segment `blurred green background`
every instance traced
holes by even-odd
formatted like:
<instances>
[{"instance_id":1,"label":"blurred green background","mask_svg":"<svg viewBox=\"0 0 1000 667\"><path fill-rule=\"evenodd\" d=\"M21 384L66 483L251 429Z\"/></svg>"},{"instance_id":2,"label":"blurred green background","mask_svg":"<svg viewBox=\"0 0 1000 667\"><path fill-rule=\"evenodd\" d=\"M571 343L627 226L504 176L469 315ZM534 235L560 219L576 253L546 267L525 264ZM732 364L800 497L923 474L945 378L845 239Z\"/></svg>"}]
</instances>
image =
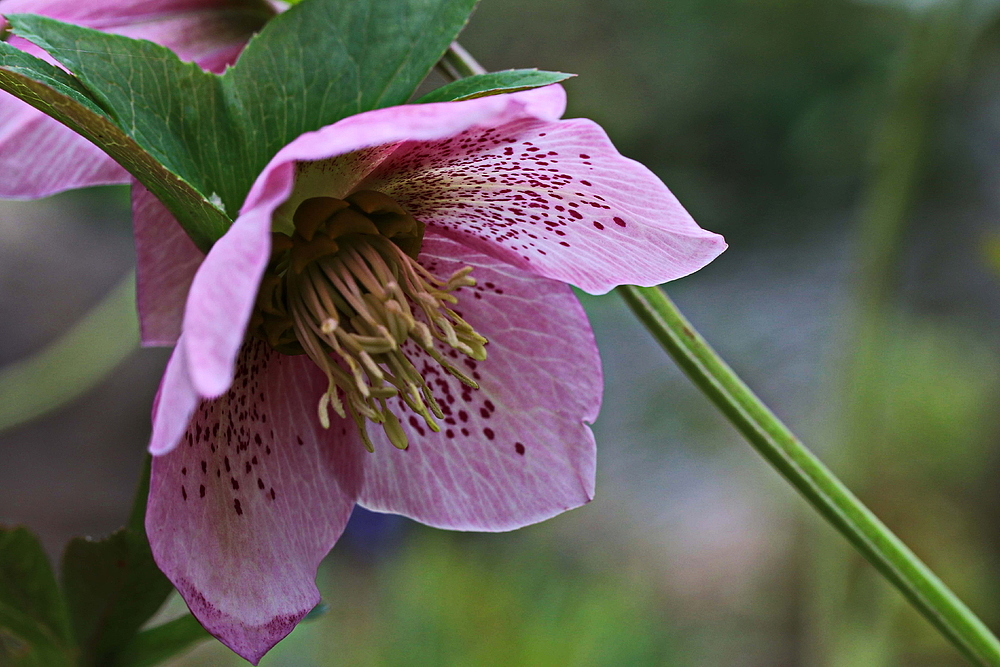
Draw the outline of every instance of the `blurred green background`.
<instances>
[{"instance_id":1,"label":"blurred green background","mask_svg":"<svg viewBox=\"0 0 1000 667\"><path fill-rule=\"evenodd\" d=\"M829 0L483 0L462 41L489 69L535 66L572 72L569 116L589 116L604 125L620 150L656 171L704 227L725 234L732 247L707 269L668 287L680 306L745 379L994 629L1000 627L1000 375L1000 224L1000 30L991 3L869 2ZM468 665L927 666L963 664L961 658L779 480L675 368L613 295L583 298L601 346L606 376L605 405L595 428L599 447L598 493L591 505L511 534L446 534L393 517L359 514L319 572L327 614L301 626L260 663L264 665ZM149 431L149 408L167 351L132 352L102 383L56 411L0 434L0 522L29 524L54 555L72 534L103 534L123 523ZM133 266L127 192L109 187L30 203L0 202L0 365L26 358L59 337L118 285ZM99 369L115 363L128 323L104 323L115 335L78 335L88 346L55 350L52 374L30 380L38 391L70 395L87 379L57 372L81 354ZM174 665L245 665L218 644L206 642ZM184 610L176 598L163 615Z\"/></svg>"}]
</instances>

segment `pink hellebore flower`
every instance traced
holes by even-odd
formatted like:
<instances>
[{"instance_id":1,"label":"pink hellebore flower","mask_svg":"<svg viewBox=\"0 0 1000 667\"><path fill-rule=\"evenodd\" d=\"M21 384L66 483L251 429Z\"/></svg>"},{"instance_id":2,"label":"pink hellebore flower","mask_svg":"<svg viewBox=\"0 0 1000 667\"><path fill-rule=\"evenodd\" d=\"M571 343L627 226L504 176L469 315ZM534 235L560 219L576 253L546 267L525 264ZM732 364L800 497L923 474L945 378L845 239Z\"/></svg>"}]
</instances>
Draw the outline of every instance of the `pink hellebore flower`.
<instances>
[{"instance_id":1,"label":"pink hellebore flower","mask_svg":"<svg viewBox=\"0 0 1000 667\"><path fill-rule=\"evenodd\" d=\"M184 60L196 62L207 70L219 72L235 61L246 42L276 11L266 0L0 0L0 14L31 13L90 28L155 42L171 49ZM68 128L11 95L0 92L0 198L39 198L70 189L99 185L130 183L129 174L101 150ZM39 48L15 36L8 42L24 51L53 63L52 59Z\"/></svg>"},{"instance_id":2,"label":"pink hellebore flower","mask_svg":"<svg viewBox=\"0 0 1000 667\"><path fill-rule=\"evenodd\" d=\"M205 627L233 650L255 663L317 603L316 567L340 535L356 502L372 510L398 513L439 528L504 532L588 503L594 492L595 444L588 424L596 418L603 386L598 354L586 317L568 284L598 294L624 283L653 285L694 272L726 247L721 237L701 229L651 171L619 154L599 127L588 120L560 120L566 103L562 87L552 87L459 102L402 106L365 112L299 137L279 152L259 176L232 228L203 256L154 198L139 191L135 206L139 253L140 305L146 342L175 344L154 409L150 451L155 455L146 525L155 558Z\"/></svg>"}]
</instances>

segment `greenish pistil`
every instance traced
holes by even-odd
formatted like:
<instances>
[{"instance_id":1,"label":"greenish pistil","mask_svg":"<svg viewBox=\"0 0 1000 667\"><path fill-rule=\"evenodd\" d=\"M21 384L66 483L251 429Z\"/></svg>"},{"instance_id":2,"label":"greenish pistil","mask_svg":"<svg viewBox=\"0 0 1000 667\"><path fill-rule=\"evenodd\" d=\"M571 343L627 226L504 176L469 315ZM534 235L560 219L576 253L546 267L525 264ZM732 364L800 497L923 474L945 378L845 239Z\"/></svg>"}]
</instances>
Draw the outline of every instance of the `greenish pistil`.
<instances>
[{"instance_id":1,"label":"greenish pistil","mask_svg":"<svg viewBox=\"0 0 1000 667\"><path fill-rule=\"evenodd\" d=\"M478 385L451 364L435 346L439 342L475 360L486 359L485 339L448 306L458 302L452 292L462 287L476 285L469 266L454 272L446 281L435 276L417 262L425 227L390 197L374 191L359 191L343 199L320 197L305 200L295 211L293 236L275 233L271 260L262 282L250 331L284 354L306 354L325 373L330 384L318 403L319 420L326 429L330 425L328 409L354 420L369 452L374 450L366 430L367 421L381 424L393 445L405 449L409 443L397 416L387 406L387 400L397 397L435 432L440 430L435 420L444 416L426 381L402 347L409 340L460 381L476 389Z\"/></svg>"}]
</instances>

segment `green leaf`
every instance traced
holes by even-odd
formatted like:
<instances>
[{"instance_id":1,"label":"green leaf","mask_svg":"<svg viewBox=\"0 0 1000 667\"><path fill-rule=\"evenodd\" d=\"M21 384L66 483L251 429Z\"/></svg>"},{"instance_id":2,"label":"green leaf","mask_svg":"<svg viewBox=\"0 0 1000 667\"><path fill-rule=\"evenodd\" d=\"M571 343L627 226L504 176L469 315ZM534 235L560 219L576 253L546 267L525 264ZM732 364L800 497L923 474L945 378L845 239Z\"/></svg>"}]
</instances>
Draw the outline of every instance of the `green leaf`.
<instances>
[{"instance_id":1,"label":"green leaf","mask_svg":"<svg viewBox=\"0 0 1000 667\"><path fill-rule=\"evenodd\" d=\"M558 72L542 71L535 69L517 69L476 75L464 78L445 85L417 99L415 103L425 103L464 100L504 93L510 93L549 85L563 81L576 75Z\"/></svg>"},{"instance_id":2,"label":"green leaf","mask_svg":"<svg viewBox=\"0 0 1000 667\"><path fill-rule=\"evenodd\" d=\"M0 41L0 88L11 93L71 128L101 148L127 169L166 204L178 219L185 220L189 229L227 229L231 221L197 190L163 165L125 132L114 121L73 77L41 60L20 51L6 43Z\"/></svg>"},{"instance_id":3,"label":"green leaf","mask_svg":"<svg viewBox=\"0 0 1000 667\"><path fill-rule=\"evenodd\" d=\"M222 77L227 93L240 98L245 118L240 119L257 153L253 166L247 166L245 190L276 151L301 134L363 111L406 103L466 23L476 0L306 0L273 20L246 48L237 64ZM239 204L245 194L239 191Z\"/></svg>"},{"instance_id":4,"label":"green leaf","mask_svg":"<svg viewBox=\"0 0 1000 667\"><path fill-rule=\"evenodd\" d=\"M141 632L133 638L109 664L112 667L152 667L178 654L197 642L211 638L210 634L203 628L193 616L188 614L153 628Z\"/></svg>"},{"instance_id":5,"label":"green leaf","mask_svg":"<svg viewBox=\"0 0 1000 667\"><path fill-rule=\"evenodd\" d=\"M143 624L156 613L174 588L154 563L142 523L148 486L148 456L146 467L131 517L127 526L108 537L97 541L81 538L70 540L63 557L62 568L63 586L82 656L81 661L83 665L107 665L134 638Z\"/></svg>"},{"instance_id":6,"label":"green leaf","mask_svg":"<svg viewBox=\"0 0 1000 667\"><path fill-rule=\"evenodd\" d=\"M69 664L70 628L65 605L55 580L51 566L37 538L24 527L9 528L0 526L0 665L56 665Z\"/></svg>"},{"instance_id":7,"label":"green leaf","mask_svg":"<svg viewBox=\"0 0 1000 667\"><path fill-rule=\"evenodd\" d=\"M405 103L464 25L476 0L306 0L275 18L252 40L235 66L220 76L180 61L172 52L149 42L103 33L32 15L7 15L15 33L42 47L77 78L58 82L51 71L33 66L29 79L51 97L35 104L47 112L68 100L90 112L74 129L87 124L100 125L116 145L124 139L130 149L115 148L91 131L88 137L115 157L129 157L121 163L162 200L203 250L226 231L229 219L236 215L256 177L276 152L296 137L362 111ZM159 175L137 162L136 153L162 165ZM167 174L175 178L173 183L150 183L146 180ZM0 76L0 88L23 94ZM24 74L8 71L0 61L0 69L9 78Z\"/></svg>"},{"instance_id":8,"label":"green leaf","mask_svg":"<svg viewBox=\"0 0 1000 667\"><path fill-rule=\"evenodd\" d=\"M72 651L51 634L51 630L38 621L25 614L0 603L0 665L7 667L56 667L64 665L68 667L72 664Z\"/></svg>"}]
</instances>

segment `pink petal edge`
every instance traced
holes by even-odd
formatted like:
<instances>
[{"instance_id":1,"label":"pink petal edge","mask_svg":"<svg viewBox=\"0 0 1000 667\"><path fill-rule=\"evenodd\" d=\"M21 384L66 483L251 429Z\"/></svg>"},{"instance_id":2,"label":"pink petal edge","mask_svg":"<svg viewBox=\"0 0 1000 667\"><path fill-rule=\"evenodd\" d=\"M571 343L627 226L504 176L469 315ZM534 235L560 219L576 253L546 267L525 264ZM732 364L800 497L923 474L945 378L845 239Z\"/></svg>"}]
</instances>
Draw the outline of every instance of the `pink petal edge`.
<instances>
[{"instance_id":1,"label":"pink petal edge","mask_svg":"<svg viewBox=\"0 0 1000 667\"><path fill-rule=\"evenodd\" d=\"M664 184L648 168L619 154L599 125L584 119L550 121L534 118L519 118L495 127L471 129L460 135L436 142L411 142L400 147L377 167L361 186L386 193L396 199L418 219L466 245L535 274L573 284L590 293L601 294L621 284L654 285L679 278L704 267L727 247L722 237L700 228Z\"/></svg>"},{"instance_id":2,"label":"pink petal edge","mask_svg":"<svg viewBox=\"0 0 1000 667\"><path fill-rule=\"evenodd\" d=\"M225 393L232 381L235 361L244 339L246 327L253 310L260 280L269 260L271 248L271 212L261 208L241 215L211 249L195 275L187 299L182 326L189 373L193 385L202 397L213 398Z\"/></svg>"},{"instance_id":3,"label":"pink petal edge","mask_svg":"<svg viewBox=\"0 0 1000 667\"><path fill-rule=\"evenodd\" d=\"M160 456L173 450L188 427L190 419L199 400L198 395L190 380L185 347L181 336L168 361L152 410L152 432L148 450L153 456Z\"/></svg>"}]
</instances>

